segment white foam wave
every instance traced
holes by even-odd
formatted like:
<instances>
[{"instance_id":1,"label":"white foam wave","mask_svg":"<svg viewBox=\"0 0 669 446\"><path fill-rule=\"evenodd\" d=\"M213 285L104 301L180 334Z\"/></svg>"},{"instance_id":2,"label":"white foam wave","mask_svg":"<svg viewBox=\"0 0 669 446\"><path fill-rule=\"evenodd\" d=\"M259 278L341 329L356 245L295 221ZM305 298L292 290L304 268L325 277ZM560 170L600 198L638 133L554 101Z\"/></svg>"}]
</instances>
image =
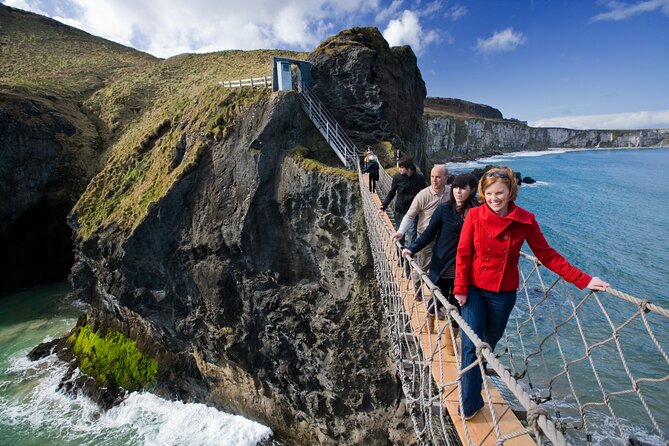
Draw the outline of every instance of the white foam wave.
<instances>
[{"instance_id":1,"label":"white foam wave","mask_svg":"<svg viewBox=\"0 0 669 446\"><path fill-rule=\"evenodd\" d=\"M189 445L194 444L203 445L253 445L270 437L272 431L267 427L242 417L224 413L203 404L185 403L178 401L167 401L149 393L133 393L119 406L107 412L99 422L111 429L121 426L130 426L141 433L147 446L177 445Z\"/></svg>"},{"instance_id":2,"label":"white foam wave","mask_svg":"<svg viewBox=\"0 0 669 446\"><path fill-rule=\"evenodd\" d=\"M523 183L521 187L524 188L543 187L553 186L552 185L552 183L543 181L536 181L535 183L529 184Z\"/></svg>"},{"instance_id":3,"label":"white foam wave","mask_svg":"<svg viewBox=\"0 0 669 446\"><path fill-rule=\"evenodd\" d=\"M468 161L464 162L448 162L444 164L450 172L455 172L470 171L478 167L482 167L483 165L477 161Z\"/></svg>"},{"instance_id":4,"label":"white foam wave","mask_svg":"<svg viewBox=\"0 0 669 446\"><path fill-rule=\"evenodd\" d=\"M222 445L251 446L270 437L272 433L270 428L242 417L224 413L202 404L168 401L148 393L133 393L121 405L102 413L96 404L84 396L73 397L57 390L67 370L67 365L52 355L33 363L23 356L11 359L9 368L5 372L8 380L2 387L11 391L13 398L0 397L0 416L4 424L20 427L36 436L47 436L53 440L71 444L90 445L106 444L110 445L131 444L154 446L169 444L174 446L185 445L218 446Z\"/></svg>"}]
</instances>

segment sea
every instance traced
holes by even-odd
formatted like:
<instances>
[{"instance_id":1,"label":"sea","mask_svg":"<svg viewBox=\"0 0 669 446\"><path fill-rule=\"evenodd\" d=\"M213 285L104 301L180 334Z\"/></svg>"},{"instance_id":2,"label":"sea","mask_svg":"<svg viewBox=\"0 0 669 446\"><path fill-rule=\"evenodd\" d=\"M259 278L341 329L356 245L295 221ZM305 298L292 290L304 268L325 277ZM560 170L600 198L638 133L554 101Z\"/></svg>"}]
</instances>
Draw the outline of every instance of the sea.
<instances>
[{"instance_id":1,"label":"sea","mask_svg":"<svg viewBox=\"0 0 669 446\"><path fill-rule=\"evenodd\" d=\"M535 214L549 242L574 264L589 273L607 280L615 288L669 309L669 205L669 150L652 148L619 150L551 150L540 152L520 152L464 163L448 164L450 172L459 173L490 164L507 165L525 177L532 177L537 183L522 185L517 203ZM75 323L84 308L67 301L68 285L64 283L36 288L0 298L0 446L103 445L113 446L130 445L233 445L238 446L267 444L273 432L267 426L199 404L165 400L148 393L134 393L117 407L103 413L87 397L66 395L57 389L67 367L53 355L35 362L28 360L26 354L40 342L64 335ZM669 418L669 402L658 416ZM650 434L642 438L652 443L655 436Z\"/></svg>"}]
</instances>

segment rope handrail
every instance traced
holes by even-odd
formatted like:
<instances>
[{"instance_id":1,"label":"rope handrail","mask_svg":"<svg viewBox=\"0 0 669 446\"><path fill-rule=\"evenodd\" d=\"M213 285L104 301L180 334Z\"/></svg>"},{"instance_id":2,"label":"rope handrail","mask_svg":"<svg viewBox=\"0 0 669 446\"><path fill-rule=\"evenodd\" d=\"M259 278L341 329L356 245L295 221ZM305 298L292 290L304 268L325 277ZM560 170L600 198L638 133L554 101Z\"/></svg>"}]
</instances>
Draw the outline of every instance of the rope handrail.
<instances>
[{"instance_id":1,"label":"rope handrail","mask_svg":"<svg viewBox=\"0 0 669 446\"><path fill-rule=\"evenodd\" d=\"M395 229L377 215L377 209L359 168L359 179L364 211L380 290L387 308L389 329L395 345L395 357L417 438L437 444L473 443L467 423L463 419L459 439L453 430L460 417L446 412L442 403L446 391L459 382L462 370L450 378L447 371L434 369L443 358L442 342L456 343L449 323L452 318L477 347L478 360L470 367L479 367L484 377L483 387L490 410L496 444L502 444L509 439L532 433L536 442L542 444L544 435L554 445L582 440L583 432L589 445L597 437L602 417L612 418L620 438L630 437L628 422L620 417L620 401L635 396L649 428L645 435L651 440L666 443L667 421L655 415L661 409L656 397L669 382L669 359L658 333L665 337L665 330L658 331L666 322L669 312L660 306L611 288L603 292L589 292L575 301L566 283L559 277L546 281L544 276L550 274L535 257L521 252L521 258L529 262L529 271L523 265L517 305L506 332L504 351L496 354L477 336L411 257L401 258L401 245L392 239ZM420 304L414 301L408 309L404 303L413 293L411 280L397 281L397 269L403 269L406 264L421 277L421 284L434 299L438 299L447 311L447 320L441 323L437 318L436 337L420 340L410 327L418 325L422 333L427 330L427 316L418 317ZM488 381L494 381L507 400L527 412L528 427L505 433L492 403L494 390ZM650 341L644 351L656 348L655 363L651 371L639 371L626 345L622 341L623 333L636 340L640 330L644 331ZM613 296L617 302L634 304L636 311L621 320L621 315L601 299ZM598 329L609 332L592 339L594 306L603 316L597 320ZM611 355L619 356L618 381L611 383ZM484 361L495 377L487 376ZM567 299L556 298L557 293L566 293ZM581 345L580 353L573 345ZM456 347L456 361L460 357ZM628 388L621 388L626 380ZM520 303L524 295L526 303Z\"/></svg>"},{"instance_id":2,"label":"rope handrail","mask_svg":"<svg viewBox=\"0 0 669 446\"><path fill-rule=\"evenodd\" d=\"M615 289L611 287L608 287L605 292L612 296L623 300L638 306L643 306L645 310L668 317L669 317L669 310L654 304L647 300L639 298L627 293ZM540 261L535 257L521 251L520 255L529 260L535 262L539 265L542 265Z\"/></svg>"}]
</instances>

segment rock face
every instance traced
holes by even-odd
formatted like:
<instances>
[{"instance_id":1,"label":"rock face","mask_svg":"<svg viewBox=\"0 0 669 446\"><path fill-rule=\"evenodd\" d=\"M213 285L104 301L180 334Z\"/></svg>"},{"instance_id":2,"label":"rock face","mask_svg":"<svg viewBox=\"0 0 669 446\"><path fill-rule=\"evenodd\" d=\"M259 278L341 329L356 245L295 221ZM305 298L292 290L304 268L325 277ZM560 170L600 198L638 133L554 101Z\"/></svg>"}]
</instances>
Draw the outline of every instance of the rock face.
<instances>
[{"instance_id":1,"label":"rock face","mask_svg":"<svg viewBox=\"0 0 669 446\"><path fill-rule=\"evenodd\" d=\"M313 89L336 119L344 128L359 148L382 141L391 141L393 145L414 155L418 165L424 163L422 156L423 135L421 118L426 91L424 82L416 63L416 57L410 47L404 46L391 48L376 28L352 28L327 39L307 58L313 65L312 73L315 83Z\"/></svg>"},{"instance_id":2,"label":"rock face","mask_svg":"<svg viewBox=\"0 0 669 446\"><path fill-rule=\"evenodd\" d=\"M467 115L472 118L503 119L503 115L500 111L487 105L474 103L458 99L450 98L442 98L426 97L424 103L425 108L429 108L430 111L434 111L462 115Z\"/></svg>"},{"instance_id":3,"label":"rock face","mask_svg":"<svg viewBox=\"0 0 669 446\"><path fill-rule=\"evenodd\" d=\"M278 92L247 108L227 137L219 142L212 140L194 169L179 181L129 235L110 226L79 242L72 280L78 295L91 303L94 322L120 331L138 341L138 348L159 360L159 382L157 392L167 397L200 401L268 423L281 440L289 444L412 444L413 429L401 403L401 389L388 353L390 348L384 328L384 313L375 281L357 184L342 177L303 168L286 154L315 133L293 92Z\"/></svg>"},{"instance_id":4,"label":"rock face","mask_svg":"<svg viewBox=\"0 0 669 446\"><path fill-rule=\"evenodd\" d=\"M423 116L427 156L435 160L461 160L508 152L527 150L543 150L549 148L606 148L669 146L669 129L651 130L576 130L560 128L533 128L520 121L509 119L486 119L473 117L451 116L431 112Z\"/></svg>"},{"instance_id":5,"label":"rock face","mask_svg":"<svg viewBox=\"0 0 669 446\"><path fill-rule=\"evenodd\" d=\"M77 145L74 136L87 130L76 127L73 122L88 122L89 132L93 133L95 129L79 109L67 101L51 98L39 98L0 92L0 247L0 292L51 281L62 280L66 277L73 262L71 232L66 223L66 217L95 171L98 154L94 140L87 144Z\"/></svg>"}]
</instances>

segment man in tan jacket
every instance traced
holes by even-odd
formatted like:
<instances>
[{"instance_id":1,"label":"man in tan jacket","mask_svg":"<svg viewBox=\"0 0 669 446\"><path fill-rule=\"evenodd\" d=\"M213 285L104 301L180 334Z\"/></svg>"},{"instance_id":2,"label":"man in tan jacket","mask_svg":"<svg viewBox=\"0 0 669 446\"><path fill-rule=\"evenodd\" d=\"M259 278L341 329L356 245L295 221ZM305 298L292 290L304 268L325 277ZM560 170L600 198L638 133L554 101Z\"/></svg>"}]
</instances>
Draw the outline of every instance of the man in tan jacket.
<instances>
[{"instance_id":1,"label":"man in tan jacket","mask_svg":"<svg viewBox=\"0 0 669 446\"><path fill-rule=\"evenodd\" d=\"M417 233L419 237L424 232L428 225L432 216L438 205L447 201L449 197L450 188L446 184L448 177L448 171L445 165L436 165L432 168L430 178L431 184L419 192L414 198L397 231L393 237L396 241L402 239L413 222L417 219ZM429 245L416 254L415 259L418 264L424 272L427 272L432 254L432 250L434 243L434 239ZM417 301L422 300L422 291L420 285L420 278L417 273L412 273L412 277Z\"/></svg>"}]
</instances>

